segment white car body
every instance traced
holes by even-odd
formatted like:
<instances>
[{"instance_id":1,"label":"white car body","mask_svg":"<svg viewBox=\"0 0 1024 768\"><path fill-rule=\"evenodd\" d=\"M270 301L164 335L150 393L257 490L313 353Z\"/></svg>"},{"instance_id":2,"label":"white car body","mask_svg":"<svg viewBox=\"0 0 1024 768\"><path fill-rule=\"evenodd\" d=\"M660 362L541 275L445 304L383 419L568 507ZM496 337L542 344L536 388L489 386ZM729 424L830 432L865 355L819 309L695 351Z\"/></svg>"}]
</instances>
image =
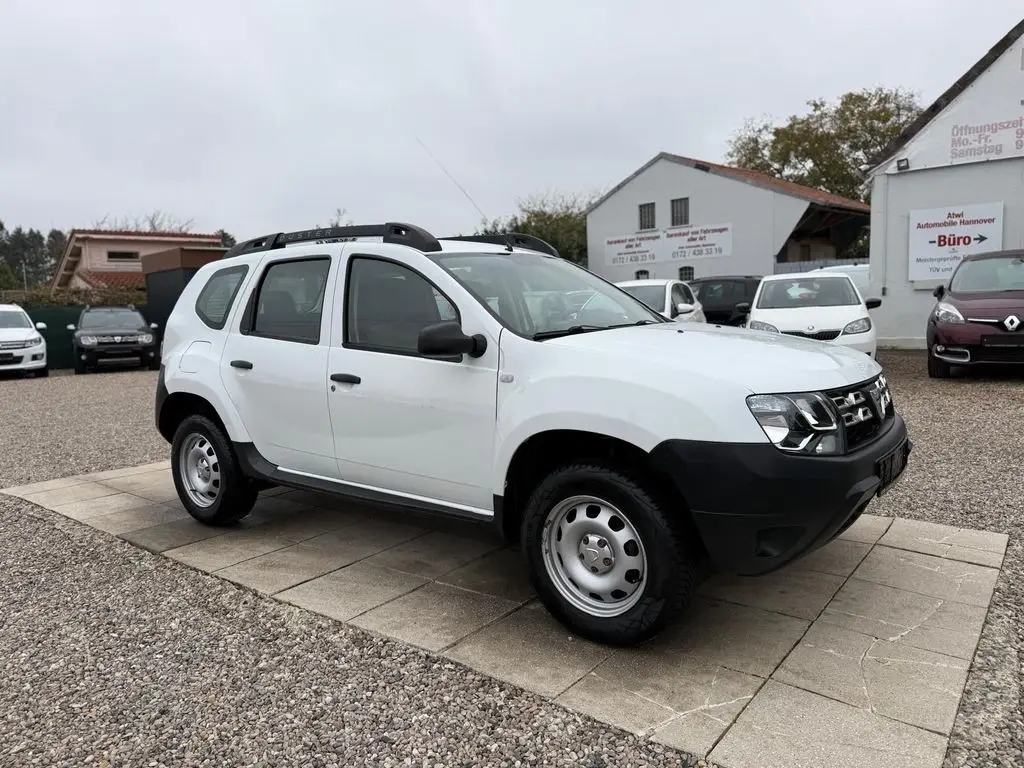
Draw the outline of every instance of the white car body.
<instances>
[{"instance_id":1,"label":"white car body","mask_svg":"<svg viewBox=\"0 0 1024 768\"><path fill-rule=\"evenodd\" d=\"M651 278L647 279L624 281L614 284L650 306L668 319L684 323L706 323L702 305L686 282L679 280Z\"/></svg>"},{"instance_id":2,"label":"white car body","mask_svg":"<svg viewBox=\"0 0 1024 768\"><path fill-rule=\"evenodd\" d=\"M870 289L870 264L847 265L834 265L822 267L814 271L823 271L831 273L840 273L849 276L863 296Z\"/></svg>"},{"instance_id":3,"label":"white car body","mask_svg":"<svg viewBox=\"0 0 1024 768\"><path fill-rule=\"evenodd\" d=\"M874 358L877 350L877 334L869 315L869 308L857 286L847 274L838 271L815 270L804 273L778 274L764 277L755 294L745 325L750 330L814 339L821 344L852 349ZM815 286L820 286L841 298L826 305L814 303ZM783 285L785 289L791 301L776 301ZM799 306L806 296L807 306Z\"/></svg>"},{"instance_id":4,"label":"white car body","mask_svg":"<svg viewBox=\"0 0 1024 768\"><path fill-rule=\"evenodd\" d=\"M166 324L155 404L155 425L171 446L173 479L185 510L207 525L227 525L248 514L260 489L277 485L329 493L341 498L487 523L505 540L522 541L540 599L566 626L585 637L620 644L641 641L682 610L692 587L692 569L700 551L720 569L754 575L774 570L837 537L902 470L911 446L877 361L845 347L700 323L676 323L589 272L560 259L551 247L515 247L501 235L488 242L438 238L410 225L388 224L270 235L239 243L222 260L202 266L182 291ZM584 308L590 293L603 297L597 310Z\"/></svg>"},{"instance_id":5,"label":"white car body","mask_svg":"<svg viewBox=\"0 0 1024 768\"><path fill-rule=\"evenodd\" d=\"M0 372L27 372L48 373L47 344L40 331L46 331L46 323L33 323L23 308L14 304L0 304Z\"/></svg>"}]
</instances>

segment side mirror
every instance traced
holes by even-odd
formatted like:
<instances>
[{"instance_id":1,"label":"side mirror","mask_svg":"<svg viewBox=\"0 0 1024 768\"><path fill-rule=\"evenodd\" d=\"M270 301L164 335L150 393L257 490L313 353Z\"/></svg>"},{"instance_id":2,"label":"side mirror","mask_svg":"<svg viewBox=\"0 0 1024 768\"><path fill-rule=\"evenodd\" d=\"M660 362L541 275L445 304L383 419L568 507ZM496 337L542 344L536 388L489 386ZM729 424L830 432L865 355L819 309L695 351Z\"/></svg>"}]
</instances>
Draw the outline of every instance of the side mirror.
<instances>
[{"instance_id":1,"label":"side mirror","mask_svg":"<svg viewBox=\"0 0 1024 768\"><path fill-rule=\"evenodd\" d=\"M47 329L47 324L43 322L39 322L35 323L35 328L40 331L46 331Z\"/></svg>"},{"instance_id":2,"label":"side mirror","mask_svg":"<svg viewBox=\"0 0 1024 768\"><path fill-rule=\"evenodd\" d=\"M694 305L682 302L675 305L676 315L682 315L692 313L694 310Z\"/></svg>"},{"instance_id":3,"label":"side mirror","mask_svg":"<svg viewBox=\"0 0 1024 768\"><path fill-rule=\"evenodd\" d=\"M934 298L940 299L945 295L945 289L944 285L939 285L934 289L933 294Z\"/></svg>"},{"instance_id":4,"label":"side mirror","mask_svg":"<svg viewBox=\"0 0 1024 768\"><path fill-rule=\"evenodd\" d=\"M418 338L418 352L425 357L440 358L457 357L467 353L470 357L480 357L486 351L487 345L486 338L481 333L469 337L463 332L459 323L455 321L447 321L426 326L421 329Z\"/></svg>"},{"instance_id":5,"label":"side mirror","mask_svg":"<svg viewBox=\"0 0 1024 768\"><path fill-rule=\"evenodd\" d=\"M151 322L149 325L151 329L155 329L159 328L159 324L155 322Z\"/></svg>"},{"instance_id":6,"label":"side mirror","mask_svg":"<svg viewBox=\"0 0 1024 768\"><path fill-rule=\"evenodd\" d=\"M865 301L866 308L870 310L881 306L882 302L881 298L870 298Z\"/></svg>"},{"instance_id":7,"label":"side mirror","mask_svg":"<svg viewBox=\"0 0 1024 768\"><path fill-rule=\"evenodd\" d=\"M65 328L69 331L74 331L77 327L73 324L68 324Z\"/></svg>"},{"instance_id":8,"label":"side mirror","mask_svg":"<svg viewBox=\"0 0 1024 768\"><path fill-rule=\"evenodd\" d=\"M745 315L749 314L750 310L750 302L742 302L735 305L734 310L737 314L741 315Z\"/></svg>"}]
</instances>

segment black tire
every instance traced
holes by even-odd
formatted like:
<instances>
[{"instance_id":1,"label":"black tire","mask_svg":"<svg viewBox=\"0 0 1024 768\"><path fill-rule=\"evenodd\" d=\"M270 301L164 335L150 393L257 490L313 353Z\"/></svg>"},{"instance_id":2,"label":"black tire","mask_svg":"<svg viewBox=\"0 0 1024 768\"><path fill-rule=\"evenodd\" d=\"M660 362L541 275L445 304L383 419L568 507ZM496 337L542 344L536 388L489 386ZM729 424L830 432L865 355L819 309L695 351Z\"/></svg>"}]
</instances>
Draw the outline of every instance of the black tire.
<instances>
[{"instance_id":1,"label":"black tire","mask_svg":"<svg viewBox=\"0 0 1024 768\"><path fill-rule=\"evenodd\" d=\"M930 378L950 378L952 373L952 366L944 361L940 360L934 356L933 350L930 346L927 352L928 358L927 362L928 370L928 374Z\"/></svg>"},{"instance_id":2,"label":"black tire","mask_svg":"<svg viewBox=\"0 0 1024 768\"><path fill-rule=\"evenodd\" d=\"M593 641L616 646L631 646L653 637L688 607L695 586L697 559L693 542L678 516L685 513L671 505L643 481L624 471L595 463L582 463L562 467L548 475L533 492L523 513L522 540L534 589L551 614L571 631ZM577 496L591 496L606 502L624 516L635 531L645 553L647 573L638 598L628 609L616 616L596 616L575 605L560 592L545 563L545 524L549 514L564 501ZM593 506L582 502L587 518Z\"/></svg>"},{"instance_id":3,"label":"black tire","mask_svg":"<svg viewBox=\"0 0 1024 768\"><path fill-rule=\"evenodd\" d=\"M185 419L176 430L172 441L171 464L173 481L181 503L189 514L201 523L211 526L227 526L241 520L250 513L258 496L258 491L254 483L243 474L228 438L217 424L204 416L194 415ZM194 500L190 482L183 477L182 452L188 452L194 436L206 442L206 450L200 445L195 449L206 452L210 458L211 468L219 480L215 496L207 506L201 505Z\"/></svg>"}]
</instances>

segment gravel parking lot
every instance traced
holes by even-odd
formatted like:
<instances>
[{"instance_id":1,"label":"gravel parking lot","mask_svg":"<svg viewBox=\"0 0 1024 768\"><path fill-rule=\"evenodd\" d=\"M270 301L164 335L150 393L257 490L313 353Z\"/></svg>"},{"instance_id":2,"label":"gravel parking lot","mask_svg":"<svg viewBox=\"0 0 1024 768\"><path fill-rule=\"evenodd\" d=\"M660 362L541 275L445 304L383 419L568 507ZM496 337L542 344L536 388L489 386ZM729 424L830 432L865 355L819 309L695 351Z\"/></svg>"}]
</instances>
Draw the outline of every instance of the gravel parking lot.
<instances>
[{"instance_id":1,"label":"gravel parking lot","mask_svg":"<svg viewBox=\"0 0 1024 768\"><path fill-rule=\"evenodd\" d=\"M688 765L687 758L590 721L527 694L409 648L319 618L201 574L15 500L1 500L0 656L12 660L0 673L0 766L83 764L134 765L282 765ZM946 758L946 766L1018 766L1024 764L1024 723L1021 712L1024 646L1020 607L1024 598L1024 546L1018 533L1024 521L1020 465L1024 428L1024 378L974 376L946 381L928 380L920 354L883 352L882 359L917 448L904 480L869 511L1008 533L1010 544ZM168 450L152 425L153 372L128 372L22 381L0 381L0 487L166 459Z\"/></svg>"}]
</instances>

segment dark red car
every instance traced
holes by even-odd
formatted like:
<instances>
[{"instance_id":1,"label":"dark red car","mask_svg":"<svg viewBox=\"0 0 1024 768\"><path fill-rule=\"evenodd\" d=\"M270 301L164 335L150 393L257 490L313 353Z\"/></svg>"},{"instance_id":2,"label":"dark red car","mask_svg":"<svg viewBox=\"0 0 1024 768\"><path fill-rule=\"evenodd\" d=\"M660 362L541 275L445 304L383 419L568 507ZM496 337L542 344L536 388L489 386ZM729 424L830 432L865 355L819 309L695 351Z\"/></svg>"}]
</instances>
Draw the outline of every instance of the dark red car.
<instances>
[{"instance_id":1,"label":"dark red car","mask_svg":"<svg viewBox=\"0 0 1024 768\"><path fill-rule=\"evenodd\" d=\"M928 319L926 334L928 350L928 372L931 377L944 378L949 376L953 367L983 364L1012 364L1024 366L1024 250L1006 250L964 257L953 273L948 286L940 286L933 292L938 301Z\"/></svg>"}]
</instances>

